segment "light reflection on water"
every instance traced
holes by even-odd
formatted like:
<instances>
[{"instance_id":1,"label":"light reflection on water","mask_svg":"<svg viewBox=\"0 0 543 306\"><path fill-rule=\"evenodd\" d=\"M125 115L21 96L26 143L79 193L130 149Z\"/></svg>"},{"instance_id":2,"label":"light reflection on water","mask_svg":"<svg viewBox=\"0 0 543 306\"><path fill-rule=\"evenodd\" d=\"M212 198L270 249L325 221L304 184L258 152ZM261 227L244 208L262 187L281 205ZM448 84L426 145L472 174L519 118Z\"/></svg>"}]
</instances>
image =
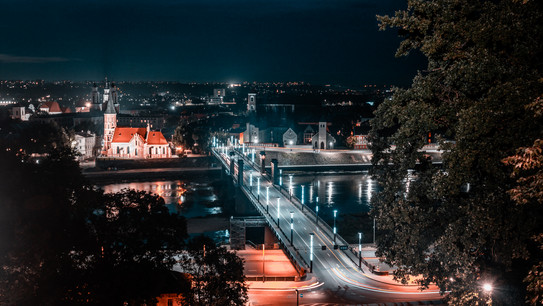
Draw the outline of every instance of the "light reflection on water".
<instances>
[{"instance_id":1,"label":"light reflection on water","mask_svg":"<svg viewBox=\"0 0 543 306\"><path fill-rule=\"evenodd\" d=\"M293 188L293 193L296 198L301 199L302 195L302 186L304 186L304 201L311 209L315 210L316 198L319 197L319 203L322 214L331 213L334 209L343 214L350 214L369 212L372 194L377 191L377 186L370 176L365 173L359 173L357 174L344 174L340 175L334 174L318 174L316 175L296 174L292 176Z\"/></svg>"},{"instance_id":2,"label":"light reflection on water","mask_svg":"<svg viewBox=\"0 0 543 306\"><path fill-rule=\"evenodd\" d=\"M215 189L207 183L198 183L176 180L174 181L133 182L104 185L100 187L107 193L111 193L118 192L124 189L134 189L140 191L146 191L158 195L164 199L166 205L171 213L178 213L188 218L199 217L210 215L214 215L222 213L222 207L218 206L218 200Z\"/></svg>"}]
</instances>

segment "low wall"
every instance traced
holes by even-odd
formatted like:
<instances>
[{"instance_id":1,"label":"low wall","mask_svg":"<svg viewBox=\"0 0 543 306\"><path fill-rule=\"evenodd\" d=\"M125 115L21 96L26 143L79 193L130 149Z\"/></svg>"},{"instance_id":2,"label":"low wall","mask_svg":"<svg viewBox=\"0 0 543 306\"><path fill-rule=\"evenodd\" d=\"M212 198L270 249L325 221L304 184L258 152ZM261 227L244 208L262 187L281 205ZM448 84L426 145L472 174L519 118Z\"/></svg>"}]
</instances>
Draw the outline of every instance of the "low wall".
<instances>
[{"instance_id":1,"label":"low wall","mask_svg":"<svg viewBox=\"0 0 543 306\"><path fill-rule=\"evenodd\" d=\"M161 159L124 159L102 158L96 158L96 171L105 170L114 170L137 169L162 168L203 168L208 167L212 164L211 157L205 156L200 157L165 158Z\"/></svg>"}]
</instances>

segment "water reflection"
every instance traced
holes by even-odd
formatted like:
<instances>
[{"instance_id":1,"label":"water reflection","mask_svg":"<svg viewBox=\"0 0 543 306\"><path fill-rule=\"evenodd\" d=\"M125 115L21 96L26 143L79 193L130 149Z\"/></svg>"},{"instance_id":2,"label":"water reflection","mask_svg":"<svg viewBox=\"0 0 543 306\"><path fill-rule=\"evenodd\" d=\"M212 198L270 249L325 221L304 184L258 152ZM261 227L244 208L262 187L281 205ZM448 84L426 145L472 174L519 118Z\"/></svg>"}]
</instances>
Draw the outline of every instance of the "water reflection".
<instances>
[{"instance_id":1,"label":"water reflection","mask_svg":"<svg viewBox=\"0 0 543 306\"><path fill-rule=\"evenodd\" d=\"M369 211L372 194L377 191L377 185L367 173L359 173L355 174L336 174L332 175L322 174L313 175L299 174L292 175L293 194L299 199L303 197L304 203L313 208L318 196L320 199L320 205L328 209L337 208L340 213L359 213ZM301 193L304 189L304 194Z\"/></svg>"},{"instance_id":2,"label":"water reflection","mask_svg":"<svg viewBox=\"0 0 543 306\"><path fill-rule=\"evenodd\" d=\"M167 207L171 213L176 213L181 214L188 218L210 215L214 215L222 213L222 208L219 204L217 193L209 183L203 182L189 182L178 180L173 181L134 182L132 182L105 185L100 187L107 193L113 193L118 192L124 189L134 189L140 191L146 191L157 195L163 198Z\"/></svg>"}]
</instances>

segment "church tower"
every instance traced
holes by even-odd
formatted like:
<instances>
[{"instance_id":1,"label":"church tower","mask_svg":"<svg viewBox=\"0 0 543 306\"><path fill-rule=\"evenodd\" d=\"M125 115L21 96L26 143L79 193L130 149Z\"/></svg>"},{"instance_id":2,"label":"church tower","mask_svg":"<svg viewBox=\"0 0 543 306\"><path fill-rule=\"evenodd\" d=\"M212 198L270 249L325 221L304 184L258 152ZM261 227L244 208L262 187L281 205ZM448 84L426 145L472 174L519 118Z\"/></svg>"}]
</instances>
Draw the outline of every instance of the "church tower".
<instances>
[{"instance_id":1,"label":"church tower","mask_svg":"<svg viewBox=\"0 0 543 306\"><path fill-rule=\"evenodd\" d=\"M109 82L106 77L105 79L105 83L103 97L103 105L102 109L107 109L107 105L109 104L110 98L110 86Z\"/></svg>"},{"instance_id":2,"label":"church tower","mask_svg":"<svg viewBox=\"0 0 543 306\"><path fill-rule=\"evenodd\" d=\"M96 111L100 111L102 110L102 106L100 102L98 88L96 84L94 82L91 94L91 110Z\"/></svg>"},{"instance_id":3,"label":"church tower","mask_svg":"<svg viewBox=\"0 0 543 306\"><path fill-rule=\"evenodd\" d=\"M318 141L318 149L328 149L327 138L327 128L326 130L327 123L325 122L319 122Z\"/></svg>"},{"instance_id":4,"label":"church tower","mask_svg":"<svg viewBox=\"0 0 543 306\"><path fill-rule=\"evenodd\" d=\"M110 97L109 99L113 104L116 111L117 112L121 111L120 110L120 106L118 100L118 90L115 84L115 83L112 82L111 85L110 93Z\"/></svg>"},{"instance_id":5,"label":"church tower","mask_svg":"<svg viewBox=\"0 0 543 306\"><path fill-rule=\"evenodd\" d=\"M113 103L110 100L107 104L106 109L104 115L104 137L103 154L108 155L110 154L111 143L115 130L117 122L116 115L116 111Z\"/></svg>"},{"instance_id":6,"label":"church tower","mask_svg":"<svg viewBox=\"0 0 543 306\"><path fill-rule=\"evenodd\" d=\"M249 93L248 96L247 111L248 113L255 112L256 110L256 93Z\"/></svg>"}]
</instances>

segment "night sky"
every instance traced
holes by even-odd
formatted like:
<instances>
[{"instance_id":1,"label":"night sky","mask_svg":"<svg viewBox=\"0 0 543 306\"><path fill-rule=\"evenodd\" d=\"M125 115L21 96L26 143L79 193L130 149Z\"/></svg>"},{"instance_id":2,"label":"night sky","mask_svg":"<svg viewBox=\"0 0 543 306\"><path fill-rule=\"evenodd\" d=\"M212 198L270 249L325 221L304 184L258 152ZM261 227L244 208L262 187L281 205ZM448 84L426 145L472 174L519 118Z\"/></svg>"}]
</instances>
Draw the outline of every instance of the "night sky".
<instances>
[{"instance_id":1,"label":"night sky","mask_svg":"<svg viewBox=\"0 0 543 306\"><path fill-rule=\"evenodd\" d=\"M418 69L423 69L426 63L421 55L413 54L406 58L395 59L394 54L400 40L395 30L379 31L375 14L390 14L405 7L405 1L395 0L150 0L109 1L105 0L0 0L0 79L91 80L101 79L105 76L118 81L163 80L187 82L298 81L322 84L340 84L351 86L367 84L408 85Z\"/></svg>"}]
</instances>

